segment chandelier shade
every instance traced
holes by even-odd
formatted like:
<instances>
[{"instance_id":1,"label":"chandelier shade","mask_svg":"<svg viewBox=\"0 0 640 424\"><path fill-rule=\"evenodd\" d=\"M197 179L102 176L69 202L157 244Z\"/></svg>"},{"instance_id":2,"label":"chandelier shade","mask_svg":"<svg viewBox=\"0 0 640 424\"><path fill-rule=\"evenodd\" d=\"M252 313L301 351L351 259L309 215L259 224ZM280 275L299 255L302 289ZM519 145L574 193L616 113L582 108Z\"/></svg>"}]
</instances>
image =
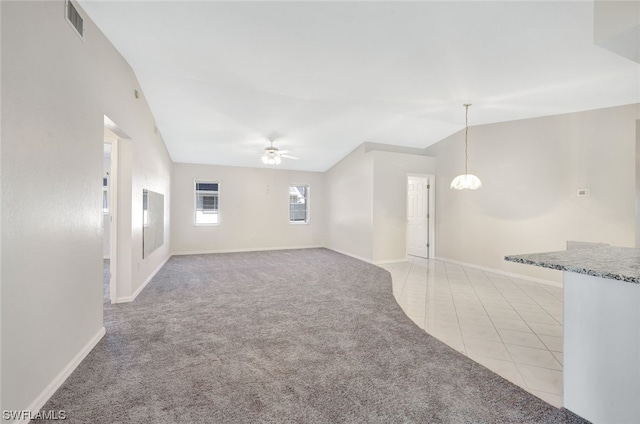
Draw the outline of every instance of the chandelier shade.
<instances>
[{"instance_id":1,"label":"chandelier shade","mask_svg":"<svg viewBox=\"0 0 640 424\"><path fill-rule=\"evenodd\" d=\"M482 184L479 178L472 174L463 174L454 178L451 184L450 188L460 190L465 189L469 189L474 190L480 188Z\"/></svg>"},{"instance_id":2,"label":"chandelier shade","mask_svg":"<svg viewBox=\"0 0 640 424\"><path fill-rule=\"evenodd\" d=\"M453 189L460 190L467 189L474 190L482 187L482 184L480 180L477 176L468 173L468 109L471 104L464 104L465 110L465 169L464 174L455 177L451 183L450 188Z\"/></svg>"}]
</instances>

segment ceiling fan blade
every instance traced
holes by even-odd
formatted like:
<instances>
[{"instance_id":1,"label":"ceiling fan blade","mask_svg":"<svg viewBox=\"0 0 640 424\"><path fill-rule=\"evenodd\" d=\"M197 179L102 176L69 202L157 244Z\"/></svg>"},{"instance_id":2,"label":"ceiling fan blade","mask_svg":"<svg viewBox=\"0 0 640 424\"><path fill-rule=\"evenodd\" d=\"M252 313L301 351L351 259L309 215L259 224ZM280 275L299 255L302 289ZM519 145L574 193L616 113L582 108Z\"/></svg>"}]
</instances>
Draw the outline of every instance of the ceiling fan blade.
<instances>
[{"instance_id":1,"label":"ceiling fan blade","mask_svg":"<svg viewBox=\"0 0 640 424\"><path fill-rule=\"evenodd\" d=\"M294 160L298 160L299 158L294 156L283 154L281 155L279 155L283 158L291 159Z\"/></svg>"}]
</instances>

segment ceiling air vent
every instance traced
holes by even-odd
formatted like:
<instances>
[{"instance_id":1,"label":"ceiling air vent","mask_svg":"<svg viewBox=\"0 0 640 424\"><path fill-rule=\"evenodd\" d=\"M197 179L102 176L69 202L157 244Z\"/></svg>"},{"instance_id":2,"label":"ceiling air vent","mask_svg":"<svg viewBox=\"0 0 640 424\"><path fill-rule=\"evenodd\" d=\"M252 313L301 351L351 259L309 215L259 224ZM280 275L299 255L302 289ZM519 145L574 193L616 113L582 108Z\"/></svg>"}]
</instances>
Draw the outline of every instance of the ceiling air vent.
<instances>
[{"instance_id":1,"label":"ceiling air vent","mask_svg":"<svg viewBox=\"0 0 640 424\"><path fill-rule=\"evenodd\" d=\"M75 7L71 2L72 1L66 0L66 17L68 21L73 27L81 38L83 38L83 20Z\"/></svg>"}]
</instances>

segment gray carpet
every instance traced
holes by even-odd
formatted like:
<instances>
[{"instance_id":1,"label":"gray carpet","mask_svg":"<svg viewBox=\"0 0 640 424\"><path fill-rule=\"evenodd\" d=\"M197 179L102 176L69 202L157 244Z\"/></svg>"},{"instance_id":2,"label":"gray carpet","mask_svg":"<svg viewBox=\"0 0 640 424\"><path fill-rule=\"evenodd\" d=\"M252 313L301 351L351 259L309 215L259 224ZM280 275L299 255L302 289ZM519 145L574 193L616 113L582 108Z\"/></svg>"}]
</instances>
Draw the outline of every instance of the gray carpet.
<instances>
[{"instance_id":1,"label":"gray carpet","mask_svg":"<svg viewBox=\"0 0 640 424\"><path fill-rule=\"evenodd\" d=\"M70 423L397 423L579 423L584 421L565 410L556 409L505 380L423 332L407 318L392 297L390 273L380 268L325 249L298 250L172 257L133 304L105 305L106 336L42 409L64 409Z\"/></svg>"}]
</instances>

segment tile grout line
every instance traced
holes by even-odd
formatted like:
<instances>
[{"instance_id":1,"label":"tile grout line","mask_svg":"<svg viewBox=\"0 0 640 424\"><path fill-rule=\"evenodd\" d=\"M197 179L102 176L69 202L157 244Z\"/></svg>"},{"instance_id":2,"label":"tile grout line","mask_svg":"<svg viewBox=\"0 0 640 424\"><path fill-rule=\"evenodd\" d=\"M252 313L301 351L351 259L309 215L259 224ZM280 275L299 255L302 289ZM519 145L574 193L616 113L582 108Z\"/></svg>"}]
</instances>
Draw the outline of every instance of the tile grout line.
<instances>
[{"instance_id":1,"label":"tile grout line","mask_svg":"<svg viewBox=\"0 0 640 424\"><path fill-rule=\"evenodd\" d=\"M538 338L545 348L562 367L564 365L559 363L559 362L551 352L551 350L544 341L540 338L538 334L530 325L528 321L522 316L518 310L508 298L506 298L507 301L514 310L531 331ZM544 310L542 306L519 286L517 282L513 281L509 276L509 280L522 292L532 301L540 308ZM559 325L563 328L563 323L559 323L554 317L545 310L545 314L546 313ZM539 324L544 324L543 322ZM540 368L545 368L544 366ZM563 330L564 333L564 327Z\"/></svg>"},{"instance_id":2,"label":"tile grout line","mask_svg":"<svg viewBox=\"0 0 640 424\"><path fill-rule=\"evenodd\" d=\"M461 326L459 317L458 308L457 308L453 294L451 290L451 283L449 278L449 274L446 263L444 264L444 268L448 287L454 310L456 314L456 321L458 326L458 330L460 334L460 338L462 342L463 354L468 357L468 352L466 344L464 338L462 334Z\"/></svg>"},{"instance_id":3,"label":"tile grout line","mask_svg":"<svg viewBox=\"0 0 640 424\"><path fill-rule=\"evenodd\" d=\"M456 291L460 289L461 298L464 298L465 291L469 289L473 291L474 300L479 301L485 314L489 319L491 326L498 336L508 356L512 360L503 360L514 365L516 372L523 384L522 388L535 396L540 397L534 394L533 391L546 394L558 398L563 399L562 395L542 390L531 388L527 383L520 370L520 365L525 366L529 366L554 371L558 371L557 369L549 368L542 366L526 364L520 364L515 362L511 353L507 348L507 344L495 325L494 320L488 312L485 303L478 293L479 284L486 283L487 287L492 289L488 296L500 297L508 305L525 324L531 333L535 335L545 348L535 348L530 346L513 344L509 343L509 345L517 346L549 352L557 363L559 363L562 369L563 366L548 347L533 328L532 329L527 320L523 318L520 312L498 286L484 271L480 271L480 275L487 281L478 281L475 285L465 266L460 266L464 279L455 285ZM462 349L461 353L479 364L479 362L468 356L465 338L462 333L461 326L459 306L456 301L456 297L452 288L451 275L452 269L449 269L445 263L442 263L443 277L445 278L440 279L436 276L437 260L428 260L425 264L425 273L424 280L425 286L424 325L423 330L431 335L427 330L430 309L429 304L429 286L431 281L433 281L434 297L437 293L442 294L439 289L446 288L446 296L451 302L456 318L457 329L462 345ZM516 289L518 294L523 294L531 301L549 315L550 315L556 323L558 321L549 313L525 290L515 281L510 278L504 279ZM402 298L406 293L407 284L413 270L419 266L412 261L408 261L409 267L404 277L400 291L399 297ZM437 339L455 349L452 345L436 337ZM498 359L496 358L486 357L489 359ZM521 385L511 382L519 387ZM509 330L517 332L521 330ZM497 374L493 369L489 368L493 372ZM552 293L547 293L554 297ZM544 288L545 292L549 291Z\"/></svg>"},{"instance_id":4,"label":"tile grout line","mask_svg":"<svg viewBox=\"0 0 640 424\"><path fill-rule=\"evenodd\" d=\"M531 326L529 324L526 319L524 319L518 310L509 299L504 296L498 287L496 287L501 296L505 299L522 320L525 324L545 347L545 349L539 349L544 350L550 353L552 357L561 367L560 372L564 369L564 365L559 362L552 352ZM530 296L514 281L508 276L508 280L513 284L539 307L542 307ZM520 367L517 365L527 365L529 364L521 364L514 361L513 362L524 383L530 388L520 371ZM558 395L554 393L547 392L543 390L532 389L543 393L547 393L556 396L561 396L564 403L564 399L562 395ZM549 370L557 371L559 370L535 365L528 365ZM494 286L496 284L490 279L489 279ZM498 331L498 334L502 340L502 337ZM511 353L507 350L511 358ZM506 348L506 343L502 343L505 344L505 350ZM564 386L564 381L561 382Z\"/></svg>"},{"instance_id":5,"label":"tile grout line","mask_svg":"<svg viewBox=\"0 0 640 424\"><path fill-rule=\"evenodd\" d=\"M489 319L492 324L493 328L498 335L505 350L510 359L513 364L517 374L520 378L525 387L529 391L531 389L522 375L511 353L506 346L503 338L490 315L487 310L483 301L478 295L476 288L470 283L474 292L478 298L482 306L482 307ZM499 295L504 298L504 297L500 291L484 272L485 271L481 271L490 284L494 287ZM463 272L468 276L465 269L463 267Z\"/></svg>"},{"instance_id":6,"label":"tile grout line","mask_svg":"<svg viewBox=\"0 0 640 424\"><path fill-rule=\"evenodd\" d=\"M493 322L493 320L487 311L483 301L478 294L476 289L471 282L471 279L469 279L471 285L483 308L487 314L504 346L506 351L515 367L523 382L527 387L529 389L538 391L543 393L547 393L556 396L560 396L555 393L545 392L544 390L532 389L521 374L519 365L527 365L549 370L558 371L557 369L549 368L543 366L527 364L522 364L513 360L513 356L507 347L507 345L519 346L522 347L547 351L551 354L554 360L559 363L560 366L563 367L546 344L530 326L526 319L521 316L516 307L504 296L500 290L484 271L481 271L484 276L491 285L496 289L498 293L513 309L536 337L546 349L541 349L523 345L519 345L511 343L506 343L504 339ZM542 307L519 286L515 281L511 281L512 284L516 285L518 289L524 293L539 307ZM463 266L463 270L468 278L468 274ZM509 330L512 331L519 331L517 330Z\"/></svg>"}]
</instances>

